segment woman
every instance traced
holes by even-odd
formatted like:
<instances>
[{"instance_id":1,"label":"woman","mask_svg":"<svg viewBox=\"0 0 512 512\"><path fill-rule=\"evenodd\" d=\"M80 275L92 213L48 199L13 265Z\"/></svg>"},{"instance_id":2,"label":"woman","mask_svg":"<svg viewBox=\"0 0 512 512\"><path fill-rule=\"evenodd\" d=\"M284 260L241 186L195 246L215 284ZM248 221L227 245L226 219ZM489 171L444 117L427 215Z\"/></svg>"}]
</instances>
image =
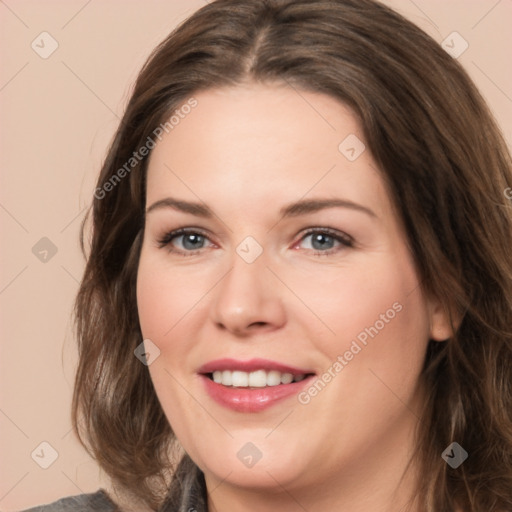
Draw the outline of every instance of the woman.
<instances>
[{"instance_id":1,"label":"woman","mask_svg":"<svg viewBox=\"0 0 512 512\"><path fill-rule=\"evenodd\" d=\"M157 48L142 70L102 170L93 201L91 247L76 306L80 357L73 403L73 422L85 445L118 487L119 497L111 500L102 492L82 498L81 510L127 510L204 511L330 510L498 512L512 510L512 262L512 206L506 192L512 184L511 156L487 106L460 65L422 31L388 8L371 0L216 0L198 11Z\"/></svg>"}]
</instances>

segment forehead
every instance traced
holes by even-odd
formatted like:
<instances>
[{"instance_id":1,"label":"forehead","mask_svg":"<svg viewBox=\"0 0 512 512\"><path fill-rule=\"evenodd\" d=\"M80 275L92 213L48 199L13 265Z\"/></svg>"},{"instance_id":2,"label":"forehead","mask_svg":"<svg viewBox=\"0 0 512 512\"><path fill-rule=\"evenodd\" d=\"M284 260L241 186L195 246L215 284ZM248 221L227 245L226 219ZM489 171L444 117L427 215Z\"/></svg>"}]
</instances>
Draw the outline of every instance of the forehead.
<instances>
[{"instance_id":1,"label":"forehead","mask_svg":"<svg viewBox=\"0 0 512 512\"><path fill-rule=\"evenodd\" d=\"M193 96L197 103L193 109L184 109L171 130L165 133L152 152L148 171L147 202L160 199L166 193L193 200L209 198L220 201L238 201L241 208L249 199L265 204L275 201L282 203L296 200L308 194L343 194L353 200L377 202L387 201L382 178L364 144L364 137L356 116L342 103L328 95L296 89L286 84L267 85L252 84L243 86L203 91ZM385 205L373 204L376 210Z\"/></svg>"}]
</instances>

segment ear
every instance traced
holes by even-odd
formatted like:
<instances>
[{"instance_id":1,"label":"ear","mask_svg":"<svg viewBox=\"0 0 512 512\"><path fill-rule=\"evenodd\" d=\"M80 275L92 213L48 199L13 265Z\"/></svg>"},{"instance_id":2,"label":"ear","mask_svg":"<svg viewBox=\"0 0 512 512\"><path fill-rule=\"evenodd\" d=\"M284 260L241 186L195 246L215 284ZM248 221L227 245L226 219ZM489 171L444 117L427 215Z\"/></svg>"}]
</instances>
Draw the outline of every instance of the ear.
<instances>
[{"instance_id":1,"label":"ear","mask_svg":"<svg viewBox=\"0 0 512 512\"><path fill-rule=\"evenodd\" d=\"M430 339L441 342L442 341L446 341L454 335L460 323L458 316L453 312L455 311L447 309L438 299L431 299L428 303L429 318L430 326L430 334L429 332Z\"/></svg>"}]
</instances>

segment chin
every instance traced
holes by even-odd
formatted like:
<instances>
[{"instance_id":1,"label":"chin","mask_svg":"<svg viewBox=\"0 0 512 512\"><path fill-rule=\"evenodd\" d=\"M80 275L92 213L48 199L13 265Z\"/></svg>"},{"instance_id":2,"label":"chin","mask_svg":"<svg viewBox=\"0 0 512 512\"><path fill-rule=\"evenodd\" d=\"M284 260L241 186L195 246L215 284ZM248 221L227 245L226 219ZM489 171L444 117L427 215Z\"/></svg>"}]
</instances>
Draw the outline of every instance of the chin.
<instances>
[{"instance_id":1,"label":"chin","mask_svg":"<svg viewBox=\"0 0 512 512\"><path fill-rule=\"evenodd\" d=\"M283 444L281 440L276 439L276 443L268 442L249 441L241 442L235 439L228 447L225 443L216 450L196 459L196 463L205 474L225 483L254 490L274 489L282 491L282 485L286 488L293 487L296 482L302 480L302 475L307 474L307 469L310 465L305 461L306 457L298 457L301 451L291 443Z\"/></svg>"}]
</instances>

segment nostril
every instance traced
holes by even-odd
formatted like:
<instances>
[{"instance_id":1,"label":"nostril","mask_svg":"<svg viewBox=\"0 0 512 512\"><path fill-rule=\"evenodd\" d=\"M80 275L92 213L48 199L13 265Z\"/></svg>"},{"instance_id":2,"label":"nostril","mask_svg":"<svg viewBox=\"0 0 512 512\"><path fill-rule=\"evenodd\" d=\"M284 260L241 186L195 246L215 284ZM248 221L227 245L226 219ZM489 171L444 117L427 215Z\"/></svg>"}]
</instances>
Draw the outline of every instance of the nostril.
<instances>
[{"instance_id":1,"label":"nostril","mask_svg":"<svg viewBox=\"0 0 512 512\"><path fill-rule=\"evenodd\" d=\"M249 327L256 326L263 326L267 325L266 322L254 322L250 324Z\"/></svg>"}]
</instances>

